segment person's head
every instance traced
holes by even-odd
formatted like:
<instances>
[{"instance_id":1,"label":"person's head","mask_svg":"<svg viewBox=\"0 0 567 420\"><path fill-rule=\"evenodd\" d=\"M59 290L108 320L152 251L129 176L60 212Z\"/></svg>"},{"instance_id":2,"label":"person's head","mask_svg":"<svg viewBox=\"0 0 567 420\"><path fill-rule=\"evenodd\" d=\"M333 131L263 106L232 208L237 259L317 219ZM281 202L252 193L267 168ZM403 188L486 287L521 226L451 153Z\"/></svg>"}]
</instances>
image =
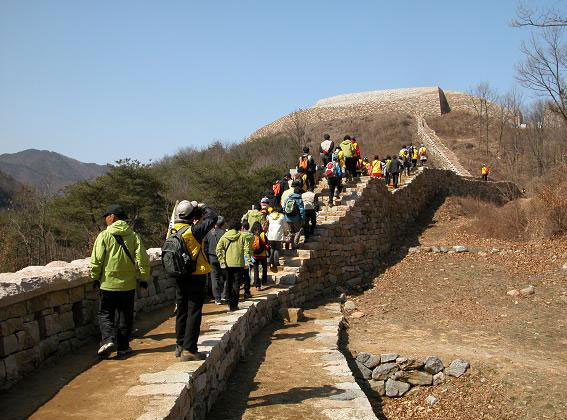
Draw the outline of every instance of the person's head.
<instances>
[{"instance_id":1,"label":"person's head","mask_svg":"<svg viewBox=\"0 0 567 420\"><path fill-rule=\"evenodd\" d=\"M104 218L107 225L108 226L119 220L123 220L126 219L126 214L122 207L119 205L114 204L108 207L107 211L103 214L103 218Z\"/></svg>"},{"instance_id":2,"label":"person's head","mask_svg":"<svg viewBox=\"0 0 567 420\"><path fill-rule=\"evenodd\" d=\"M386 158L387 160L391 160L391 156L389 154Z\"/></svg>"},{"instance_id":3,"label":"person's head","mask_svg":"<svg viewBox=\"0 0 567 420\"><path fill-rule=\"evenodd\" d=\"M324 136L324 140L329 140L330 139L330 135L329 134L325 134Z\"/></svg>"},{"instance_id":4,"label":"person's head","mask_svg":"<svg viewBox=\"0 0 567 420\"><path fill-rule=\"evenodd\" d=\"M294 180L292 184L292 188L296 189L297 188L302 188L303 183L302 182L301 180Z\"/></svg>"},{"instance_id":5,"label":"person's head","mask_svg":"<svg viewBox=\"0 0 567 420\"><path fill-rule=\"evenodd\" d=\"M233 230L240 231L242 227L243 223L237 219L233 221L232 222L229 227L230 230Z\"/></svg>"},{"instance_id":6,"label":"person's head","mask_svg":"<svg viewBox=\"0 0 567 420\"><path fill-rule=\"evenodd\" d=\"M260 223L261 222L256 221L253 225L251 229L251 232L255 235L259 235L262 231L262 227Z\"/></svg>"},{"instance_id":7,"label":"person's head","mask_svg":"<svg viewBox=\"0 0 567 420\"><path fill-rule=\"evenodd\" d=\"M260 203L260 207L263 209L268 207L269 205L269 199L266 197L265 197L261 199Z\"/></svg>"},{"instance_id":8,"label":"person's head","mask_svg":"<svg viewBox=\"0 0 567 420\"><path fill-rule=\"evenodd\" d=\"M216 226L217 228L221 229L223 228L225 224L225 220L224 217L220 216L219 215L217 219Z\"/></svg>"},{"instance_id":9,"label":"person's head","mask_svg":"<svg viewBox=\"0 0 567 420\"><path fill-rule=\"evenodd\" d=\"M398 159L398 156L394 155L393 158L394 160Z\"/></svg>"},{"instance_id":10,"label":"person's head","mask_svg":"<svg viewBox=\"0 0 567 420\"><path fill-rule=\"evenodd\" d=\"M351 141L352 143L356 143L356 139L353 135L353 137L351 137Z\"/></svg>"},{"instance_id":11,"label":"person's head","mask_svg":"<svg viewBox=\"0 0 567 420\"><path fill-rule=\"evenodd\" d=\"M309 147L305 147L304 146L303 151L304 154L308 154L309 152Z\"/></svg>"},{"instance_id":12,"label":"person's head","mask_svg":"<svg viewBox=\"0 0 567 420\"><path fill-rule=\"evenodd\" d=\"M344 138L344 140L351 140L351 137L349 135L345 135Z\"/></svg>"},{"instance_id":13,"label":"person's head","mask_svg":"<svg viewBox=\"0 0 567 420\"><path fill-rule=\"evenodd\" d=\"M406 147L406 145L402 145L402 149L405 149Z\"/></svg>"},{"instance_id":14,"label":"person's head","mask_svg":"<svg viewBox=\"0 0 567 420\"><path fill-rule=\"evenodd\" d=\"M242 221L241 226L241 230L246 231L248 231L250 228L249 222L247 221Z\"/></svg>"},{"instance_id":15,"label":"person's head","mask_svg":"<svg viewBox=\"0 0 567 420\"><path fill-rule=\"evenodd\" d=\"M290 173L286 173L284 176L284 180L288 180L291 179L291 175Z\"/></svg>"},{"instance_id":16,"label":"person's head","mask_svg":"<svg viewBox=\"0 0 567 420\"><path fill-rule=\"evenodd\" d=\"M379 160L379 156L377 155L375 155L374 158L374 160Z\"/></svg>"},{"instance_id":17,"label":"person's head","mask_svg":"<svg viewBox=\"0 0 567 420\"><path fill-rule=\"evenodd\" d=\"M186 223L190 224L196 219L198 219L198 213L197 211L198 205L196 201L191 202L187 200L182 200L177 206L175 212L175 222L182 223Z\"/></svg>"}]
</instances>

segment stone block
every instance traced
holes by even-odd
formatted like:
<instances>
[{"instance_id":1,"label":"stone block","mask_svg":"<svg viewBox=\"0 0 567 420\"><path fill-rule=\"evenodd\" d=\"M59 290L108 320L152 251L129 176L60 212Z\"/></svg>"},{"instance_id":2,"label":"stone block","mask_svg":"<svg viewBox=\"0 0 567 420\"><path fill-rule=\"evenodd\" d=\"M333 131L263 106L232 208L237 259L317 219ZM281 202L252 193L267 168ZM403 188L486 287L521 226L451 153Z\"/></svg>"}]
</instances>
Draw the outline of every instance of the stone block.
<instances>
[{"instance_id":1,"label":"stone block","mask_svg":"<svg viewBox=\"0 0 567 420\"><path fill-rule=\"evenodd\" d=\"M18 379L19 375L18 364L16 358L17 357L13 354L3 360L6 374L6 381L13 381L17 379Z\"/></svg>"},{"instance_id":2,"label":"stone block","mask_svg":"<svg viewBox=\"0 0 567 420\"><path fill-rule=\"evenodd\" d=\"M128 390L126 395L131 396L146 396L163 395L178 396L185 389L186 385L182 383L165 383L163 384L159 384L139 385L132 387Z\"/></svg>"},{"instance_id":3,"label":"stone block","mask_svg":"<svg viewBox=\"0 0 567 420\"><path fill-rule=\"evenodd\" d=\"M19 352L15 354L16 359L18 366L18 371L23 374L31 372L39 366L40 362L40 350L39 346L35 346L35 347L25 350Z\"/></svg>"},{"instance_id":4,"label":"stone block","mask_svg":"<svg viewBox=\"0 0 567 420\"><path fill-rule=\"evenodd\" d=\"M376 355L370 355L370 356L363 364L368 368L373 370L376 367L381 363L381 357Z\"/></svg>"},{"instance_id":5,"label":"stone block","mask_svg":"<svg viewBox=\"0 0 567 420\"><path fill-rule=\"evenodd\" d=\"M444 372L440 372L434 375L433 376L433 380L432 384L435 386L441 384L445 382L445 376Z\"/></svg>"},{"instance_id":6,"label":"stone block","mask_svg":"<svg viewBox=\"0 0 567 420\"><path fill-rule=\"evenodd\" d=\"M17 317L15 318L11 318L0 322L0 336L4 337L13 334L17 331L23 330L23 317Z\"/></svg>"},{"instance_id":7,"label":"stone block","mask_svg":"<svg viewBox=\"0 0 567 420\"><path fill-rule=\"evenodd\" d=\"M384 363L379 365L373 370L372 375L372 379L377 380L385 380L399 369L397 365L393 362Z\"/></svg>"},{"instance_id":8,"label":"stone block","mask_svg":"<svg viewBox=\"0 0 567 420\"><path fill-rule=\"evenodd\" d=\"M12 334L4 337L0 337L0 357L4 357L16 352L19 350L19 345L18 340L16 334Z\"/></svg>"},{"instance_id":9,"label":"stone block","mask_svg":"<svg viewBox=\"0 0 567 420\"><path fill-rule=\"evenodd\" d=\"M2 384L6 381L6 370L4 360L0 359L0 389Z\"/></svg>"},{"instance_id":10,"label":"stone block","mask_svg":"<svg viewBox=\"0 0 567 420\"><path fill-rule=\"evenodd\" d=\"M356 361L356 364L358 369L360 373L360 376L364 379L371 379L372 375L372 370L368 368L362 363L358 361Z\"/></svg>"},{"instance_id":11,"label":"stone block","mask_svg":"<svg viewBox=\"0 0 567 420\"><path fill-rule=\"evenodd\" d=\"M295 323L300 322L305 320L302 308L280 308L278 312L280 318L286 322Z\"/></svg>"},{"instance_id":12,"label":"stone block","mask_svg":"<svg viewBox=\"0 0 567 420\"><path fill-rule=\"evenodd\" d=\"M65 340L67 341L63 341L59 342L57 349L57 351L58 355L62 355L70 353L72 349L72 344L70 340Z\"/></svg>"},{"instance_id":13,"label":"stone block","mask_svg":"<svg viewBox=\"0 0 567 420\"><path fill-rule=\"evenodd\" d=\"M189 373L184 372L168 371L164 371L153 373L143 374L139 376L139 381L144 384L154 384L177 383L181 383L188 384L191 377Z\"/></svg>"},{"instance_id":14,"label":"stone block","mask_svg":"<svg viewBox=\"0 0 567 420\"><path fill-rule=\"evenodd\" d=\"M73 288L72 288L68 290L69 298L69 302L72 303L78 302L84 300L85 294L85 286L81 286Z\"/></svg>"},{"instance_id":15,"label":"stone block","mask_svg":"<svg viewBox=\"0 0 567 420\"><path fill-rule=\"evenodd\" d=\"M470 366L469 362L466 361L461 359L456 359L451 362L449 366L445 369L444 373L450 376L459 377L463 375L469 367Z\"/></svg>"},{"instance_id":16,"label":"stone block","mask_svg":"<svg viewBox=\"0 0 567 420\"><path fill-rule=\"evenodd\" d=\"M26 302L22 302L16 304L10 305L5 307L0 310L0 321L3 321L12 318L22 317L28 313L27 306Z\"/></svg>"},{"instance_id":17,"label":"stone block","mask_svg":"<svg viewBox=\"0 0 567 420\"><path fill-rule=\"evenodd\" d=\"M50 306L54 307L55 306L59 306L70 303L69 302L69 294L67 290L59 290L61 291L52 292L48 294Z\"/></svg>"},{"instance_id":18,"label":"stone block","mask_svg":"<svg viewBox=\"0 0 567 420\"><path fill-rule=\"evenodd\" d=\"M26 300L27 307L27 311L32 313L37 312L39 312L43 310L51 307L50 302L50 300L47 294L45 294L33 298L27 301Z\"/></svg>"},{"instance_id":19,"label":"stone block","mask_svg":"<svg viewBox=\"0 0 567 420\"><path fill-rule=\"evenodd\" d=\"M39 344L40 340L40 336L39 323L36 321L32 321L24 324L23 326L23 330L25 333L23 340L20 344L23 348L30 348L35 346Z\"/></svg>"},{"instance_id":20,"label":"stone block","mask_svg":"<svg viewBox=\"0 0 567 420\"><path fill-rule=\"evenodd\" d=\"M40 352L41 360L47 360L51 355L57 351L59 341L57 336L52 336L41 340L40 345Z\"/></svg>"},{"instance_id":21,"label":"stone block","mask_svg":"<svg viewBox=\"0 0 567 420\"><path fill-rule=\"evenodd\" d=\"M72 311L68 311L68 312L61 313L59 316L59 322L61 330L61 331L65 331L72 330L75 328L73 313Z\"/></svg>"},{"instance_id":22,"label":"stone block","mask_svg":"<svg viewBox=\"0 0 567 420\"><path fill-rule=\"evenodd\" d=\"M429 356L425 359L424 363L424 367L423 369L427 372L433 375L434 375L442 371L443 371L444 367L443 363L438 357L434 356Z\"/></svg>"},{"instance_id":23,"label":"stone block","mask_svg":"<svg viewBox=\"0 0 567 420\"><path fill-rule=\"evenodd\" d=\"M42 337L48 337L53 336L57 334L61 331L61 326L59 322L59 315L55 313L54 314L48 315L39 319L40 331Z\"/></svg>"},{"instance_id":24,"label":"stone block","mask_svg":"<svg viewBox=\"0 0 567 420\"><path fill-rule=\"evenodd\" d=\"M421 371L415 370L411 370L409 371L402 371L396 372L392 378L398 381L406 382L413 385L431 385L433 381L433 376L429 373Z\"/></svg>"},{"instance_id":25,"label":"stone block","mask_svg":"<svg viewBox=\"0 0 567 420\"><path fill-rule=\"evenodd\" d=\"M381 380L382 381L377 381L372 379L368 382L372 390L377 393L381 396L385 396L385 381Z\"/></svg>"},{"instance_id":26,"label":"stone block","mask_svg":"<svg viewBox=\"0 0 567 420\"><path fill-rule=\"evenodd\" d=\"M389 353L387 354L381 354L380 357L381 363L384 363L395 362L398 357L398 355L394 353Z\"/></svg>"}]
</instances>

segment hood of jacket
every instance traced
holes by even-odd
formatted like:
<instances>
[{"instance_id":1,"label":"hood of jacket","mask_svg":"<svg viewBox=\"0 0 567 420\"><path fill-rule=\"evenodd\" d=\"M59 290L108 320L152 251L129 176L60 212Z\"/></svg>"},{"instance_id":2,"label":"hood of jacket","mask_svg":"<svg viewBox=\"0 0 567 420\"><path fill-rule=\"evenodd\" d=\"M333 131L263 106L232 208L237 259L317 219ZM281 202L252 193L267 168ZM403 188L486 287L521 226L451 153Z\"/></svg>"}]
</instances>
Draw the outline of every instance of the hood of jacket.
<instances>
[{"instance_id":1,"label":"hood of jacket","mask_svg":"<svg viewBox=\"0 0 567 420\"><path fill-rule=\"evenodd\" d=\"M108 226L106 230L112 235L118 235L124 237L128 236L133 234L133 231L126 222L122 220L119 220Z\"/></svg>"},{"instance_id":2,"label":"hood of jacket","mask_svg":"<svg viewBox=\"0 0 567 420\"><path fill-rule=\"evenodd\" d=\"M231 241L235 241L239 239L241 235L241 232L231 229L232 230L228 230L224 235L225 237Z\"/></svg>"}]
</instances>

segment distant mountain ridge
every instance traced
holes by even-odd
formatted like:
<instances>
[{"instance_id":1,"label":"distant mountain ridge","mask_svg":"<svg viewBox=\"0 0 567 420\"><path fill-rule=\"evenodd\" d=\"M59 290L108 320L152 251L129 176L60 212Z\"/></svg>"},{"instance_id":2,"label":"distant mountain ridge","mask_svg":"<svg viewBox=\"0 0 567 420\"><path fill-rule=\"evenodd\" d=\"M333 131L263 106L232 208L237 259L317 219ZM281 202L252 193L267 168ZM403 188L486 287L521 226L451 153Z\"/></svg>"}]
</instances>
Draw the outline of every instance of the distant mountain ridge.
<instances>
[{"instance_id":1,"label":"distant mountain ridge","mask_svg":"<svg viewBox=\"0 0 567 420\"><path fill-rule=\"evenodd\" d=\"M100 165L93 163L84 163L52 151L32 149L28 149L17 153L0 155L0 171L15 179L18 183L34 187L39 190L51 194L55 194L65 186L82 180L95 178L105 174L109 168L105 165Z\"/></svg>"}]
</instances>

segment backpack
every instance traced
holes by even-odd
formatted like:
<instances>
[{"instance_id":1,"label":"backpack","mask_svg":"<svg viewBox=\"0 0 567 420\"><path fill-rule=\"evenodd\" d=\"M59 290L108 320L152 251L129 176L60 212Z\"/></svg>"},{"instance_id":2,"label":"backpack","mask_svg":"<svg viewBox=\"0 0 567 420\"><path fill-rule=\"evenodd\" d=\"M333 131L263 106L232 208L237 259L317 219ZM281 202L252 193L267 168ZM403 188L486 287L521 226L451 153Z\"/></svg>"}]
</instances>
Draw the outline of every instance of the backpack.
<instances>
[{"instance_id":1,"label":"backpack","mask_svg":"<svg viewBox=\"0 0 567 420\"><path fill-rule=\"evenodd\" d=\"M264 239L262 239L261 234L259 235L255 235L254 238L252 245L253 252L255 255L259 255L263 253L266 249L266 243Z\"/></svg>"},{"instance_id":2,"label":"backpack","mask_svg":"<svg viewBox=\"0 0 567 420\"><path fill-rule=\"evenodd\" d=\"M336 163L332 162L329 162L326 166L325 173L324 173L327 178L330 178L337 177L337 172Z\"/></svg>"},{"instance_id":3,"label":"backpack","mask_svg":"<svg viewBox=\"0 0 567 420\"><path fill-rule=\"evenodd\" d=\"M172 230L172 234L166 239L162 247L162 263L166 274L172 277L182 277L190 275L196 270L196 262L192 258L186 247L185 240L181 237L191 226L186 226L177 231Z\"/></svg>"},{"instance_id":4,"label":"backpack","mask_svg":"<svg viewBox=\"0 0 567 420\"><path fill-rule=\"evenodd\" d=\"M308 171L311 172L315 172L316 170L316 165L315 161L311 155L309 155L307 159L308 163Z\"/></svg>"},{"instance_id":5,"label":"backpack","mask_svg":"<svg viewBox=\"0 0 567 420\"><path fill-rule=\"evenodd\" d=\"M274 197L279 197L281 193L281 184L279 181L274 184L273 183L272 190L274 194Z\"/></svg>"},{"instance_id":6,"label":"backpack","mask_svg":"<svg viewBox=\"0 0 567 420\"><path fill-rule=\"evenodd\" d=\"M308 159L307 157L301 157L299 161L298 168L304 169L304 171L306 171L308 167L309 164Z\"/></svg>"},{"instance_id":7,"label":"backpack","mask_svg":"<svg viewBox=\"0 0 567 420\"><path fill-rule=\"evenodd\" d=\"M284 211L286 215L291 216L297 215L299 212L299 208L297 203L295 199L288 198L288 199L285 203L284 207Z\"/></svg>"}]
</instances>

